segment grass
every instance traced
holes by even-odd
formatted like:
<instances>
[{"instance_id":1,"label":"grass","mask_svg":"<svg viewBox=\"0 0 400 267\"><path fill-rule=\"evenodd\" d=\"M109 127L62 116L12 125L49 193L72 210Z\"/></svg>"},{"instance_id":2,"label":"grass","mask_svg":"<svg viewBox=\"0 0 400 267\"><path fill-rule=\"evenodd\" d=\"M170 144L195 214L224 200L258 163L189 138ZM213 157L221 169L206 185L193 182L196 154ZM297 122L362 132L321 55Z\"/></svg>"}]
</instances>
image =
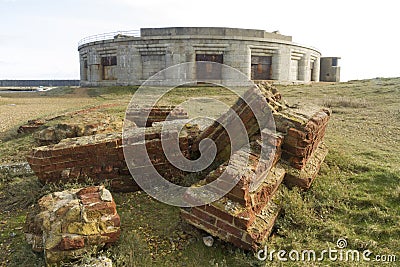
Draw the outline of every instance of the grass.
<instances>
[{"instance_id":1,"label":"grass","mask_svg":"<svg viewBox=\"0 0 400 267\"><path fill-rule=\"evenodd\" d=\"M336 98L324 99L323 106L330 108L344 107L345 108L366 108L368 105L365 99L349 99L345 97L340 97Z\"/></svg>"},{"instance_id":2,"label":"grass","mask_svg":"<svg viewBox=\"0 0 400 267\"><path fill-rule=\"evenodd\" d=\"M279 86L281 93L290 104L298 102L314 103L331 107L333 111L325 139L330 151L311 190L304 192L296 189L286 190L283 211L268 242L268 250L313 249L317 251L336 247L337 238L345 238L348 243L347 248L361 251L368 249L375 255L396 255L400 261L400 165L400 78L388 79L378 78L372 80L354 81L336 84L320 84L289 86ZM141 192L114 195L122 224L122 235L117 244L101 254L111 257L116 266L303 266L298 262L262 262L256 259L253 253L243 251L219 240L210 249L202 244L203 233L183 223L179 217L179 209L158 202ZM33 176L9 179L5 176L0 181L0 193L2 197L0 207L0 266L43 266L42 255L33 253L23 240L22 225L29 206L45 193L63 188L41 187ZM91 88L79 93L79 101L90 100L92 104L121 103L101 111L123 117L124 110L134 89L118 88ZM192 96L200 97L207 95L230 104L235 97L219 88L201 88L177 88L159 103L178 103ZM0 159L19 161L30 148L30 135L7 139L0 144ZM318 264L322 266L366 266L366 262L358 263L332 262L327 260Z\"/></svg>"},{"instance_id":3,"label":"grass","mask_svg":"<svg viewBox=\"0 0 400 267\"><path fill-rule=\"evenodd\" d=\"M131 94L133 94L138 88L138 86L128 86L124 87L118 86L110 86L108 87L101 87L87 88L87 93L90 97L94 97L119 96L125 96Z\"/></svg>"}]
</instances>

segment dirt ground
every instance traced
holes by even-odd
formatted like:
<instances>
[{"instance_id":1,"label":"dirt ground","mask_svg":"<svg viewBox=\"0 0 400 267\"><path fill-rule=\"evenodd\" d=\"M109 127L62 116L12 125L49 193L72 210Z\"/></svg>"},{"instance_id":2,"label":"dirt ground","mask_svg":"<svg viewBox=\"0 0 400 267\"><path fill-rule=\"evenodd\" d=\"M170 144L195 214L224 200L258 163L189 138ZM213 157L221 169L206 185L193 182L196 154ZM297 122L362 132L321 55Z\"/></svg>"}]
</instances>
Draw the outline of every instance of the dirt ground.
<instances>
[{"instance_id":1,"label":"dirt ground","mask_svg":"<svg viewBox=\"0 0 400 267\"><path fill-rule=\"evenodd\" d=\"M38 93L0 93L0 133L3 133L32 119L49 117L64 113L65 112L94 105L99 101L94 98L90 98L85 94L82 95L82 93L75 89L76 93L66 96L55 97L49 96L44 96L40 97Z\"/></svg>"}]
</instances>

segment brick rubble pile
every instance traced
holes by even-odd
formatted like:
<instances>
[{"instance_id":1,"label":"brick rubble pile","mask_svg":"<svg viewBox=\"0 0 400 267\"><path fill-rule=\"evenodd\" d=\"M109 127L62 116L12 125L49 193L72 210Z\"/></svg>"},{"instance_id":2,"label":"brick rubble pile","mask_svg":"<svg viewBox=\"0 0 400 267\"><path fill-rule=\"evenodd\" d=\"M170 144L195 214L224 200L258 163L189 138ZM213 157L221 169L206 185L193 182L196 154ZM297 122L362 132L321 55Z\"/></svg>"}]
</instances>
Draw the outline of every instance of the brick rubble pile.
<instances>
[{"instance_id":1,"label":"brick rubble pile","mask_svg":"<svg viewBox=\"0 0 400 267\"><path fill-rule=\"evenodd\" d=\"M199 143L207 137L215 142L217 149L216 168L204 176L202 180L192 186L197 187L214 181L225 171L231 179L235 179L239 182L221 199L207 205L181 209L182 218L189 223L211 234L244 249L255 250L266 241L271 232L281 206L283 182L289 187L297 186L308 190L314 180L327 153L327 149L323 141L328 121L331 115L330 110L312 106L289 107L275 87L267 83L259 83L257 87L251 88L232 107L245 126L250 143L250 148L241 143L232 148L228 133L220 123L216 122L202 131L196 126L186 124L182 131L169 127L170 136L176 134L179 138L180 150L185 157L194 159L199 156ZM35 148L27 160L41 182L71 181L77 179L90 178L99 184L110 180L112 189L122 191L130 191L139 189L130 176L124 157L121 134L111 133L90 136L64 139L59 144ZM128 142L134 149L136 140L144 140L151 163L162 176L177 184L184 180L187 173L176 168L168 161L162 149L161 140L161 126L175 123L159 123L168 120L185 121L188 117L186 111L180 108L167 106L150 109L133 108L128 111L125 123L132 123L133 128L129 132ZM276 132L259 127L257 120L250 107L263 107L263 102L259 100L264 98L272 113L271 117L276 125ZM149 166L145 165L138 159L134 168L145 174ZM228 113L221 116L220 121L231 122L233 114ZM224 181L218 183L216 190L224 189ZM151 114L146 122L142 117L143 113ZM240 158L244 157L250 159L246 166ZM195 196L187 196L188 201L196 201ZM134 126L147 127L144 132L139 129ZM244 173L237 171L245 169Z\"/></svg>"},{"instance_id":2,"label":"brick rubble pile","mask_svg":"<svg viewBox=\"0 0 400 267\"><path fill-rule=\"evenodd\" d=\"M51 264L66 260L76 259L88 252L97 251L116 242L119 238L120 234L120 218L116 209L116 205L110 192L101 186L68 190L61 192L56 192L42 197L32 211L28 214L25 227L25 231L28 243L32 246L33 251L38 252L44 252L46 264Z\"/></svg>"},{"instance_id":3,"label":"brick rubble pile","mask_svg":"<svg viewBox=\"0 0 400 267\"><path fill-rule=\"evenodd\" d=\"M233 166L229 174L233 181L239 170L244 169L248 170L245 175L239 177L237 185L222 199L207 205L181 209L181 217L189 223L213 235L244 249L255 250L265 243L272 230L280 209L280 202L283 201L280 191L282 181L289 186L298 186L304 189L308 189L315 178L327 153L327 148L322 142L331 111L317 107L290 108L282 99L276 89L267 83L262 83L246 92L242 99L248 100L247 105L241 98L231 107L239 116L246 127L249 139L254 141L250 144L253 151L249 152L237 151L229 158L231 147L228 135L221 124L215 123L203 131L195 141L193 149L198 149L198 145L203 139L208 138L214 140L217 146L217 158L227 161L213 171L201 182L193 187L208 183L219 177L226 169L229 161ZM272 134L269 129L259 129L254 115L249 106L258 106L257 97L260 93L258 88L272 110L277 132ZM251 160L246 166L240 166L240 162L233 160L238 153L247 153ZM276 153L266 153L267 158L262 158L259 153L264 149L270 150L272 144ZM269 164L258 164L263 161L272 163L269 168L260 167ZM222 180L220 187L225 188ZM264 144L260 142L262 135ZM254 181L254 187L250 182Z\"/></svg>"}]
</instances>

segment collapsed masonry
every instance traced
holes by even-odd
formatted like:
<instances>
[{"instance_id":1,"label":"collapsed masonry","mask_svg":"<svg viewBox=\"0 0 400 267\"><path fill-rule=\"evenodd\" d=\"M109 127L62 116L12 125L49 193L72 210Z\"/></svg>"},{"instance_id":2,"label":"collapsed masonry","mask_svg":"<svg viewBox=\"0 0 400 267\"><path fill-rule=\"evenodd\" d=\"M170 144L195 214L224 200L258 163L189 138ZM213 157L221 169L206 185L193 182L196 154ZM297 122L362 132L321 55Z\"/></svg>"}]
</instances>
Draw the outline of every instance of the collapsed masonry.
<instances>
[{"instance_id":1,"label":"collapsed masonry","mask_svg":"<svg viewBox=\"0 0 400 267\"><path fill-rule=\"evenodd\" d=\"M120 233L120 218L116 209L116 205L110 192L102 186L96 186L79 189L73 189L60 192L56 192L45 196L40 199L35 207L29 214L26 221L25 230L28 243L32 246L33 251L38 252L43 252L46 260L47 265L70 259L76 259L83 255L89 251L99 251L104 247L113 244L119 239Z\"/></svg>"},{"instance_id":2,"label":"collapsed masonry","mask_svg":"<svg viewBox=\"0 0 400 267\"><path fill-rule=\"evenodd\" d=\"M139 127L151 127L154 123L158 122L167 121L178 120L189 119L187 112L181 107L169 106L157 106L156 108L149 106L148 107L144 106L131 106L126 112L126 116L132 121Z\"/></svg>"},{"instance_id":3,"label":"collapsed masonry","mask_svg":"<svg viewBox=\"0 0 400 267\"><path fill-rule=\"evenodd\" d=\"M232 108L239 116L246 128L250 142L250 148L235 150L230 163L238 168L244 168L248 171L241 175L232 171L228 174L233 178L237 178L239 182L225 197L211 204L181 210L182 218L191 224L209 233L244 249L255 249L265 242L271 231L280 210L282 182L289 186L298 186L306 190L311 186L327 153L327 148L322 142L331 111L318 107L307 106L292 108L285 103L276 88L267 83L261 83L256 87L249 89L243 97L250 103L257 100L257 96L264 98L270 107L276 124L276 134L258 127L257 121L249 106L240 98ZM139 189L131 177L124 158L121 134L111 133L66 139L57 144L35 148L27 159L41 182L73 181L88 178L98 183L109 182L113 190L130 191ZM182 184L187 173L171 165L166 158L161 148L161 125L155 126L158 122L168 119L184 119L188 117L185 111L171 107L156 107L144 112L151 115L149 121L142 121L140 109L133 109L127 112L132 125L147 126L146 131L132 129L130 141L132 145L144 135L147 150L151 163L162 176L177 184ZM219 123L215 123L201 132L197 125L186 124L182 130L171 127L170 131L178 131L180 150L186 158L193 158L199 155L199 143L206 138L214 140L217 146L217 160L221 165L207 174L205 178L192 186L198 186L215 180L227 167L231 148L228 134ZM261 158L260 151L273 147L275 151L274 158ZM145 172L149 166L141 165L140 160L135 167ZM251 159L246 167L240 159L244 155ZM256 181L256 186L250 186L254 176Z\"/></svg>"},{"instance_id":4,"label":"collapsed masonry","mask_svg":"<svg viewBox=\"0 0 400 267\"><path fill-rule=\"evenodd\" d=\"M208 205L181 209L181 215L189 223L209 233L246 250L254 250L264 243L271 232L275 221L278 216L282 199L281 188L283 179L288 186L298 186L304 189L308 189L315 178L328 150L322 141L331 111L317 107L289 108L282 100L280 95L273 87L266 83L262 83L246 92L243 98L249 100L248 105L240 98L232 108L239 116L246 126L250 141L250 150L240 150L234 153L231 159L227 158L230 146L228 137L223 127L217 123L214 124L200 134L193 146L194 151L200 141L206 138L218 140L217 144L218 157L227 161L212 172L196 186L208 183L219 177L229 163L236 169L247 168L247 172L238 177L239 183L223 198ZM251 126L256 125L255 117L249 107L256 98L251 97L259 93L265 98L273 113L277 130L276 134L272 134L266 129L259 129ZM241 154L246 153L250 160L249 166L240 166L240 162L233 160L238 153ZM260 150L274 146L275 153L272 159L260 157ZM238 172L229 173L234 181ZM251 187L253 180L257 186ZM271 165L265 164L271 161Z\"/></svg>"},{"instance_id":5,"label":"collapsed masonry","mask_svg":"<svg viewBox=\"0 0 400 267\"><path fill-rule=\"evenodd\" d=\"M132 178L124 158L122 142L122 134L118 133L109 133L82 137L65 139L59 143L54 145L44 146L35 148L27 158L32 169L42 183L56 183L61 182L65 183L78 181L82 182L88 179L97 184L104 183L108 184L113 191L126 192L140 190ZM132 129L130 133L131 148L135 150L135 140L138 140L138 147L142 138L146 140L146 147L150 157L151 162L157 171L164 177L175 183L179 183L186 174L169 163L161 148L161 138L162 126L149 127L143 132L138 129ZM189 158L190 154L190 145L199 131L197 127L188 125L180 132L176 129L172 129L179 137L179 141L181 152L185 157ZM148 165L141 165L136 167L141 169L145 172Z\"/></svg>"}]
</instances>

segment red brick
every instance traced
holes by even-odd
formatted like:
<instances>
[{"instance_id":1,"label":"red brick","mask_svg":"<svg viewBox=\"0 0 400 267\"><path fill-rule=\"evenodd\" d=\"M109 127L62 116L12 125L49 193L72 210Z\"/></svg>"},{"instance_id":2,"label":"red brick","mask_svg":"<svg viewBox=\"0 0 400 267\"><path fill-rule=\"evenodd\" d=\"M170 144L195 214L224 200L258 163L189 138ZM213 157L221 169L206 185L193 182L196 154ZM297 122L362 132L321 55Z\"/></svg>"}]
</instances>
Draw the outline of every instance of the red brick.
<instances>
[{"instance_id":1,"label":"red brick","mask_svg":"<svg viewBox=\"0 0 400 267\"><path fill-rule=\"evenodd\" d=\"M228 213L225 211L221 210L217 208L212 205L205 205L204 207L207 212L228 223L233 223L233 216Z\"/></svg>"},{"instance_id":2,"label":"red brick","mask_svg":"<svg viewBox=\"0 0 400 267\"><path fill-rule=\"evenodd\" d=\"M185 211L181 210L181 217L189 223L197 227L202 227L200 228L214 235L218 233L219 229L215 226L208 223L192 215L192 214Z\"/></svg>"},{"instance_id":3,"label":"red brick","mask_svg":"<svg viewBox=\"0 0 400 267\"><path fill-rule=\"evenodd\" d=\"M63 251L72 250L74 250L82 248L85 246L84 237L82 236L75 236L73 237L69 236L65 236L67 237L63 237L59 244L59 249Z\"/></svg>"},{"instance_id":4,"label":"red brick","mask_svg":"<svg viewBox=\"0 0 400 267\"><path fill-rule=\"evenodd\" d=\"M306 133L303 132L294 128L289 128L288 131L288 135L293 137L295 138L302 139L300 140L306 139Z\"/></svg>"},{"instance_id":5,"label":"red brick","mask_svg":"<svg viewBox=\"0 0 400 267\"><path fill-rule=\"evenodd\" d=\"M214 225L216 221L216 218L213 216L209 214L194 207L191 210L192 214L198 218L212 225Z\"/></svg>"},{"instance_id":6,"label":"red brick","mask_svg":"<svg viewBox=\"0 0 400 267\"><path fill-rule=\"evenodd\" d=\"M241 230L235 227L220 220L217 220L217 222L216 226L231 234L240 238L241 238L243 233L242 232Z\"/></svg>"},{"instance_id":7,"label":"red brick","mask_svg":"<svg viewBox=\"0 0 400 267\"><path fill-rule=\"evenodd\" d=\"M84 188L77 192L76 195L79 197L77 198L81 198L82 195L97 193L98 193L100 189L99 188L98 186L94 186L90 187Z\"/></svg>"}]
</instances>

